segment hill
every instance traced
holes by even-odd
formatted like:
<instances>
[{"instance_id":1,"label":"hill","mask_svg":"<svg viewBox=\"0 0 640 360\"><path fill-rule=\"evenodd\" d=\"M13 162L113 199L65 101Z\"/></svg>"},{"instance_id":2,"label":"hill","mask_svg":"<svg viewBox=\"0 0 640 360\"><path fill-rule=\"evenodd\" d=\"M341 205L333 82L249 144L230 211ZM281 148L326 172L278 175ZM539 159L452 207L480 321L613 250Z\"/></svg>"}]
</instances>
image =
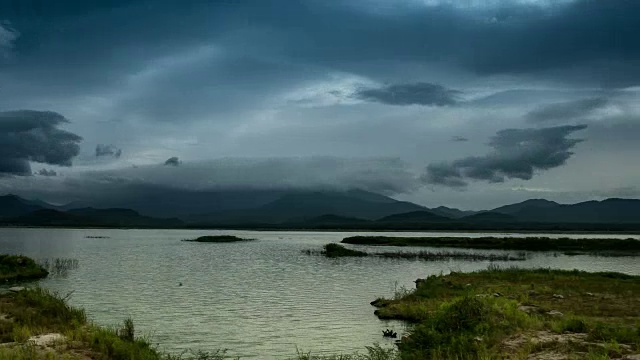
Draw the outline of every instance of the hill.
<instances>
[{"instance_id":1,"label":"hill","mask_svg":"<svg viewBox=\"0 0 640 360\"><path fill-rule=\"evenodd\" d=\"M376 221L382 223L396 223L400 224L415 223L432 223L447 222L451 222L452 219L447 217L441 216L425 210L417 211L410 212L391 215L382 218Z\"/></svg>"}]
</instances>

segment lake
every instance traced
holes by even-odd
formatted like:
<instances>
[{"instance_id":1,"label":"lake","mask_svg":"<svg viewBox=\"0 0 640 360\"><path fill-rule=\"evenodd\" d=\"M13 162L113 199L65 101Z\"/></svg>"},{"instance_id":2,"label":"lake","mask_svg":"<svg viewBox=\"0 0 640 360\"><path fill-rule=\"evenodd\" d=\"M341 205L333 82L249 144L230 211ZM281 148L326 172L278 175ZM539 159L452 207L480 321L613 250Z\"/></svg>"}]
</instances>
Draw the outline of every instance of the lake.
<instances>
[{"instance_id":1,"label":"lake","mask_svg":"<svg viewBox=\"0 0 640 360\"><path fill-rule=\"evenodd\" d=\"M489 262L442 261L434 262L371 258L352 258L330 259L302 254L305 249L319 249L328 242L337 242L347 236L376 234L369 232L328 232L165 230L69 229L25 229L3 228L0 232L0 253L19 253L39 259L61 257L78 259L79 267L64 276L54 276L41 281L40 285L64 295L71 292L70 303L85 308L90 319L101 325L116 326L129 316L134 319L137 334L149 336L161 349L175 353L188 349L228 349L228 354L245 358L284 358L296 356L296 349L317 354L352 353L375 343L393 347L393 340L382 338L382 329L391 328L403 334L404 326L401 322L378 320L369 302L380 296L392 296L396 290L413 287L415 278L453 271L470 271L487 268ZM640 263L637 258L590 257L543 253L533 254L525 262L495 263L508 266L545 267L594 271L614 271L640 275ZM488 236L611 237L627 238L639 236L613 235L434 233L384 232L388 236ZM218 244L180 242L179 240L217 234L230 234L259 240L254 242ZM105 236L109 238L86 238L89 236Z\"/></svg>"}]
</instances>

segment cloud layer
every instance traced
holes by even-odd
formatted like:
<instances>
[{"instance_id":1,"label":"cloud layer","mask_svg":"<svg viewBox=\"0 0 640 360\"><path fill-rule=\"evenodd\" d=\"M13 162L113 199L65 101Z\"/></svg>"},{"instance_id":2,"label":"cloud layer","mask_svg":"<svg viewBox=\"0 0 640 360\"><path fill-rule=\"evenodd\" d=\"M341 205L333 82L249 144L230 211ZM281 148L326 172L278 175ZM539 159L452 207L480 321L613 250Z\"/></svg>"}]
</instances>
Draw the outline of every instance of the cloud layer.
<instances>
[{"instance_id":1,"label":"cloud layer","mask_svg":"<svg viewBox=\"0 0 640 360\"><path fill-rule=\"evenodd\" d=\"M386 85L378 88L363 88L358 90L354 95L358 98L367 101L378 102L391 105L414 105L441 106L452 105L456 104L459 91L448 89L441 85L421 82L417 83Z\"/></svg>"},{"instance_id":2,"label":"cloud layer","mask_svg":"<svg viewBox=\"0 0 640 360\"><path fill-rule=\"evenodd\" d=\"M72 160L79 152L79 143L82 139L80 136L58 128L59 125L69 122L59 113L26 110L17 111L0 112L0 174L31 175L30 161L62 166L71 166Z\"/></svg>"},{"instance_id":3,"label":"cloud layer","mask_svg":"<svg viewBox=\"0 0 640 360\"><path fill-rule=\"evenodd\" d=\"M493 183L503 182L508 178L515 178L525 180L530 180L536 171L547 170L563 165L573 154L570 150L582 140L567 138L574 132L585 129L587 125L579 125L575 126L562 126L537 129L508 129L500 131L490 140L489 145L493 148L493 152L483 156L471 156L449 162L430 164L423 179L428 183L456 187L466 186L470 180L487 181Z\"/></svg>"},{"instance_id":4,"label":"cloud layer","mask_svg":"<svg viewBox=\"0 0 640 360\"><path fill-rule=\"evenodd\" d=\"M551 104L542 106L530 112L526 115L527 120L531 122L564 122L570 120L580 119L589 115L596 110L606 106L609 102L608 98L599 97L597 98L590 98Z\"/></svg>"}]
</instances>

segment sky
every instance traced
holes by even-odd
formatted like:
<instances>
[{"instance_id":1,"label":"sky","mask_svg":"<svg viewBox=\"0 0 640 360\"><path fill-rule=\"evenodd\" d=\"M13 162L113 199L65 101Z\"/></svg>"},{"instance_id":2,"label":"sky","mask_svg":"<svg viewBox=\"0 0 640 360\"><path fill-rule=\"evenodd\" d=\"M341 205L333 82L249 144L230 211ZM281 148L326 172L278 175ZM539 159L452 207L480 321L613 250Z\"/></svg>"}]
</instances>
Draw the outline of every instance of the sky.
<instances>
[{"instance_id":1,"label":"sky","mask_svg":"<svg viewBox=\"0 0 640 360\"><path fill-rule=\"evenodd\" d=\"M640 198L640 41L640 2L633 0L221 0L78 0L40 1L0 0L0 191L61 203L81 199L94 193L119 194L136 185L194 190L255 189L363 189L432 207L443 205L467 209L486 209L531 198L542 198L567 203L612 197Z\"/></svg>"}]
</instances>

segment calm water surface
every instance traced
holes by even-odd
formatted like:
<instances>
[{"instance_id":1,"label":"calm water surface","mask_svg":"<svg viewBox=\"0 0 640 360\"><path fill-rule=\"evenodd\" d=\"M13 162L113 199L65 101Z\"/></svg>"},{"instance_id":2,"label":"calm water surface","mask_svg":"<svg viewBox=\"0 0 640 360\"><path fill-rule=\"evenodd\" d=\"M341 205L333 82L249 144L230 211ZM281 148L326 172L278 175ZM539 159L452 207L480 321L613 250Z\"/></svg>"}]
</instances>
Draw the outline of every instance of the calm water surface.
<instances>
[{"instance_id":1,"label":"calm water surface","mask_svg":"<svg viewBox=\"0 0 640 360\"><path fill-rule=\"evenodd\" d=\"M346 236L372 234L335 232L274 232L232 231L52 229L0 229L0 253L20 253L39 259L61 257L79 259L79 267L64 277L47 278L39 284L62 294L74 291L69 302L85 308L89 317L100 325L116 325L127 317L133 317L138 334L146 334L164 350L178 353L185 349L229 349L228 354L248 358L285 358L295 356L296 348L314 353L345 353L359 351L376 342L391 347L393 342L382 337L381 330L391 328L403 334L403 323L377 320L369 302L380 296L389 296L402 287L412 288L416 278L448 271L469 271L486 268L490 262L441 261L432 262L367 258L329 259L301 254L304 249L319 249L326 243L339 241ZM526 267L546 267L595 271L615 271L640 275L640 265L637 258L617 258L532 254L528 261L508 264ZM259 239L255 242L222 244L184 243L181 239L221 233ZM485 236L485 234L440 233L402 233L402 236ZM526 236L617 237L631 237L604 235L559 235L529 234ZM109 236L105 239L86 238L87 236ZM524 236L515 234L490 234L497 236ZM387 232L388 236L399 235Z\"/></svg>"}]
</instances>

